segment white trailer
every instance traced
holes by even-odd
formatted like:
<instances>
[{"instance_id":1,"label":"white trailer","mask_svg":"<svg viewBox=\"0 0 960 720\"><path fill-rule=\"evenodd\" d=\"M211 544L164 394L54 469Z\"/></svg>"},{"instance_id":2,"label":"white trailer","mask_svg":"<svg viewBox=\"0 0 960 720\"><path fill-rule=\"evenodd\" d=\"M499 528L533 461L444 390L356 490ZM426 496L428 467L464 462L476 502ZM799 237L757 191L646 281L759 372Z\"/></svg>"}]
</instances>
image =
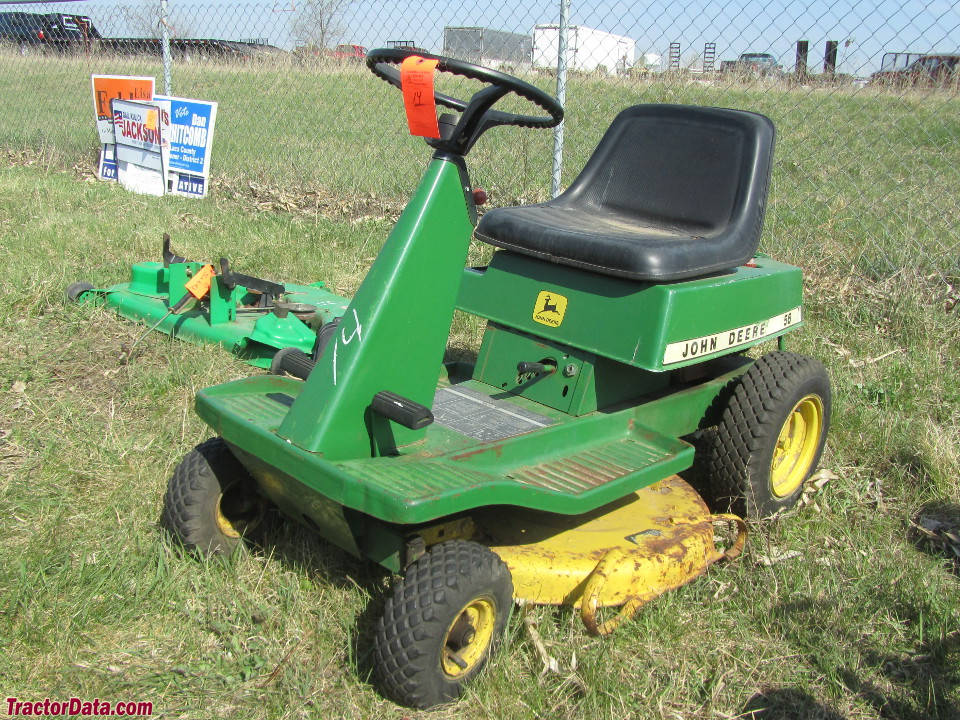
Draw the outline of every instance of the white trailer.
<instances>
[{"instance_id":1,"label":"white trailer","mask_svg":"<svg viewBox=\"0 0 960 720\"><path fill-rule=\"evenodd\" d=\"M633 66L635 52L635 43L632 38L613 34L581 26L568 26L567 47L567 67L571 70L588 72L601 70L609 73L624 72ZM533 41L532 61L535 68L548 69L556 69L559 51L559 25L536 25L532 33Z\"/></svg>"},{"instance_id":2,"label":"white trailer","mask_svg":"<svg viewBox=\"0 0 960 720\"><path fill-rule=\"evenodd\" d=\"M502 69L506 72L512 72L521 69L529 69L531 64L532 44L532 36L480 27L444 27L444 36L443 55L460 59L494 69Z\"/></svg>"}]
</instances>

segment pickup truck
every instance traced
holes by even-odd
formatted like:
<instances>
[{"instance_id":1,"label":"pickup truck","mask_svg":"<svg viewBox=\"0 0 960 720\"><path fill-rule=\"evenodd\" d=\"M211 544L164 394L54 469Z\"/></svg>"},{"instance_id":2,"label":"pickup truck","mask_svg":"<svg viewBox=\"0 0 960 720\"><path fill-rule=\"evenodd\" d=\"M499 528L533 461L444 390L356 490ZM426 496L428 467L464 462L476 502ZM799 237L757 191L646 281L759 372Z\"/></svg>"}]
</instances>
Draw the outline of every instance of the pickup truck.
<instances>
[{"instance_id":1,"label":"pickup truck","mask_svg":"<svg viewBox=\"0 0 960 720\"><path fill-rule=\"evenodd\" d=\"M56 13L45 14L21 12L0 12L0 41L17 47L21 53L26 53L33 49L37 50L50 48L61 51L78 42L86 42L99 37L89 17Z\"/></svg>"},{"instance_id":2,"label":"pickup truck","mask_svg":"<svg viewBox=\"0 0 960 720\"><path fill-rule=\"evenodd\" d=\"M760 53L748 52L740 55L736 61L721 61L720 73L735 73L743 75L751 75L757 77L779 77L783 74L782 67L774 56L768 53Z\"/></svg>"},{"instance_id":3,"label":"pickup truck","mask_svg":"<svg viewBox=\"0 0 960 720\"><path fill-rule=\"evenodd\" d=\"M954 53L932 53L923 55L905 67L878 71L871 76L869 84L896 88L919 87L934 87L957 83L960 79L960 54Z\"/></svg>"},{"instance_id":4,"label":"pickup truck","mask_svg":"<svg viewBox=\"0 0 960 720\"><path fill-rule=\"evenodd\" d=\"M30 49L45 50L51 49L62 52L69 49L101 38L100 34L93 25L91 18L86 16L54 13L0 12L0 41L19 47L21 53L27 53Z\"/></svg>"},{"instance_id":5,"label":"pickup truck","mask_svg":"<svg viewBox=\"0 0 960 720\"><path fill-rule=\"evenodd\" d=\"M341 44L336 46L332 49L327 51L328 57L338 60L347 60L359 62L364 61L367 52L367 48L363 46L354 44Z\"/></svg>"},{"instance_id":6,"label":"pickup truck","mask_svg":"<svg viewBox=\"0 0 960 720\"><path fill-rule=\"evenodd\" d=\"M22 54L28 52L31 47L44 43L47 28L40 15L22 12L2 12L0 16L0 41L9 46L16 46Z\"/></svg>"}]
</instances>

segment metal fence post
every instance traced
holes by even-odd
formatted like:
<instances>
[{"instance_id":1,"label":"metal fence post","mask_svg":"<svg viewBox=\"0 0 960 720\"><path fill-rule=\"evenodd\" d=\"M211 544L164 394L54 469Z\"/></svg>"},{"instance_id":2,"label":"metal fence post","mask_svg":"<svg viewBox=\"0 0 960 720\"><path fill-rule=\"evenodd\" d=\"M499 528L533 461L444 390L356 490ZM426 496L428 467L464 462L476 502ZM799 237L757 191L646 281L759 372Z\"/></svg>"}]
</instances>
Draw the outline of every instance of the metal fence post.
<instances>
[{"instance_id":1,"label":"metal fence post","mask_svg":"<svg viewBox=\"0 0 960 720\"><path fill-rule=\"evenodd\" d=\"M170 44L168 4L167 0L160 0L160 19L162 43L162 54L164 85L164 94L168 96L172 95L172 89L171 68L172 60Z\"/></svg>"},{"instance_id":2,"label":"metal fence post","mask_svg":"<svg viewBox=\"0 0 960 720\"><path fill-rule=\"evenodd\" d=\"M567 41L570 0L561 0L557 67L557 83L556 96L561 106L565 108L567 64ZM552 197L556 197L560 192L564 135L564 123L563 121L555 128L554 137L554 147L551 190Z\"/></svg>"}]
</instances>

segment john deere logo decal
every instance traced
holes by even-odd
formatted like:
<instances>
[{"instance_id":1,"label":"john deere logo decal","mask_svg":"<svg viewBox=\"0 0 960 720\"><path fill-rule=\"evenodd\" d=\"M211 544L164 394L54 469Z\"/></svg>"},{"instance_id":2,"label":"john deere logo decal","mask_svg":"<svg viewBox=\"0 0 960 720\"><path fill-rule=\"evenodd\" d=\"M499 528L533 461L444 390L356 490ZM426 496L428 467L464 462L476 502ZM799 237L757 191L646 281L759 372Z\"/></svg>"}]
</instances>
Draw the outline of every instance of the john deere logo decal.
<instances>
[{"instance_id":1,"label":"john deere logo decal","mask_svg":"<svg viewBox=\"0 0 960 720\"><path fill-rule=\"evenodd\" d=\"M534 307L532 316L533 320L539 323L553 327L558 327L562 323L567 305L567 298L551 291L541 291L538 296Z\"/></svg>"}]
</instances>

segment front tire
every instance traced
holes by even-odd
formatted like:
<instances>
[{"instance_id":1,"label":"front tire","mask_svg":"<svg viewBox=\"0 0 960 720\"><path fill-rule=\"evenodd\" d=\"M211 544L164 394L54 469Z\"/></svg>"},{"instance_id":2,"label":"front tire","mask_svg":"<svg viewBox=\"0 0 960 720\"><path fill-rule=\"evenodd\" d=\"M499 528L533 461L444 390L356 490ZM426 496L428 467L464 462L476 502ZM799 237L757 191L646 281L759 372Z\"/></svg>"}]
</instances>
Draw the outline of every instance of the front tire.
<instances>
[{"instance_id":1,"label":"front tire","mask_svg":"<svg viewBox=\"0 0 960 720\"><path fill-rule=\"evenodd\" d=\"M831 392L829 378L821 363L813 358L787 352L772 352L760 358L736 383L724 409L711 450L710 469L714 494L721 503L727 503L733 511L748 517L761 518L792 508L802 495L804 483L817 467L825 445L831 415Z\"/></svg>"},{"instance_id":2,"label":"front tire","mask_svg":"<svg viewBox=\"0 0 960 720\"><path fill-rule=\"evenodd\" d=\"M437 545L408 568L406 575L396 583L393 596L389 598L377 627L374 646L374 669L376 677L385 694L399 704L420 709L457 700L465 685L479 673L492 654L504 633L512 604L513 585L509 571L501 559L486 547L474 542L454 541Z\"/></svg>"},{"instance_id":3,"label":"front tire","mask_svg":"<svg viewBox=\"0 0 960 720\"><path fill-rule=\"evenodd\" d=\"M246 470L233 454L222 438L214 437L200 444L187 454L176 469L168 484L163 503L162 523L186 548L206 554L229 555L241 545L244 538L252 538L262 526L268 507L267 501L258 493L254 482Z\"/></svg>"}]
</instances>

